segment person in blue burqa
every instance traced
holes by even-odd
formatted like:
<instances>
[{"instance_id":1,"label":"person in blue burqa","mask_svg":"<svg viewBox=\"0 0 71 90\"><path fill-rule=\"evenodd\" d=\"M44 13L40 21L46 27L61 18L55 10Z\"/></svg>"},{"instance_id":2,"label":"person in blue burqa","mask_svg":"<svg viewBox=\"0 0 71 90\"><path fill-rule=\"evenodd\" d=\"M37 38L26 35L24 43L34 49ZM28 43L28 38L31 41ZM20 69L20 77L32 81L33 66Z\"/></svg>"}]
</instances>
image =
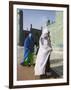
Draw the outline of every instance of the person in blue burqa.
<instances>
[{"instance_id":1,"label":"person in blue burqa","mask_svg":"<svg viewBox=\"0 0 71 90\"><path fill-rule=\"evenodd\" d=\"M33 64L33 60L34 50L34 39L32 33L29 33L29 34L26 38L24 42L24 59L21 63L21 65L32 65Z\"/></svg>"}]
</instances>

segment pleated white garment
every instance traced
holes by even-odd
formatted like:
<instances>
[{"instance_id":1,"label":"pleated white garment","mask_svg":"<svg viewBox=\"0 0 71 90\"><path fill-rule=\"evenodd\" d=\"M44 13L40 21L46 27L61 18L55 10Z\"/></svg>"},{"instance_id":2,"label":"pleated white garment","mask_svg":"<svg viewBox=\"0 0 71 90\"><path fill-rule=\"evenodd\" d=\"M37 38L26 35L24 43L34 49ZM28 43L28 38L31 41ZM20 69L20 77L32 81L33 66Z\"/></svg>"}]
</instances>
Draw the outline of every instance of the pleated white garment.
<instances>
[{"instance_id":1,"label":"pleated white garment","mask_svg":"<svg viewBox=\"0 0 71 90\"><path fill-rule=\"evenodd\" d=\"M35 71L34 69L35 73L35 75L40 75L45 74L45 69L46 63L50 54L51 54L52 48L50 44L49 45L50 41L45 39L44 38L45 34L42 34L39 41L39 47L40 45L39 49L36 60L35 65L35 69L34 67Z\"/></svg>"}]
</instances>

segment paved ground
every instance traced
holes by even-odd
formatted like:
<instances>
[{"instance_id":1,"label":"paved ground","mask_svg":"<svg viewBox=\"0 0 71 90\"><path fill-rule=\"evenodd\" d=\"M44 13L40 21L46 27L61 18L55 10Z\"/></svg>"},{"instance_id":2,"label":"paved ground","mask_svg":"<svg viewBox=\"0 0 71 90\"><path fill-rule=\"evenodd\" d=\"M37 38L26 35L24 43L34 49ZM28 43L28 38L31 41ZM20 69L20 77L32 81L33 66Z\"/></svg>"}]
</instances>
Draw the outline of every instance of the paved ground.
<instances>
[{"instance_id":1,"label":"paved ground","mask_svg":"<svg viewBox=\"0 0 71 90\"><path fill-rule=\"evenodd\" d=\"M22 65L20 65L20 61L23 60L23 47L19 47L17 48L18 50L17 51L19 52L17 54L18 56L17 57L18 58L18 63L17 63L17 80L33 80L36 79L34 75L34 66L31 66L29 67L29 66L22 66ZM63 59L62 58L63 58L62 56L63 56L63 54L62 51L59 51L59 52L58 51L54 51L52 52L50 64L51 63L50 65L52 70L52 74L54 75L51 78L54 78L54 76L57 76L57 78L61 78L63 76ZM35 62L35 60L34 61ZM57 72L55 73L55 72ZM54 72L53 72L54 71ZM57 74L56 73L57 73ZM58 76L57 75L58 75ZM38 79L39 79L39 78Z\"/></svg>"}]
</instances>

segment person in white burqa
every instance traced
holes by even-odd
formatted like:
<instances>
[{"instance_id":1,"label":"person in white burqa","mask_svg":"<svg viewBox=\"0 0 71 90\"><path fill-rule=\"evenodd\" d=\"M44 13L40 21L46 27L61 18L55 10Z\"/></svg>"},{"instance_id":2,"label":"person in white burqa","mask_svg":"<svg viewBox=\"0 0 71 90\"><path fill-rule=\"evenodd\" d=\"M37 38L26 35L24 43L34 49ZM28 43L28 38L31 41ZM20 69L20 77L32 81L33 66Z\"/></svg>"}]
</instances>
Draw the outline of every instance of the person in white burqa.
<instances>
[{"instance_id":1,"label":"person in white burqa","mask_svg":"<svg viewBox=\"0 0 71 90\"><path fill-rule=\"evenodd\" d=\"M47 27L45 27L44 29L43 27L42 33L39 40L39 48L36 60L35 65L35 76L39 76L37 75L41 76L39 75L45 75L45 71L47 62L52 50L51 42L50 37L49 33L50 35L50 33Z\"/></svg>"}]
</instances>

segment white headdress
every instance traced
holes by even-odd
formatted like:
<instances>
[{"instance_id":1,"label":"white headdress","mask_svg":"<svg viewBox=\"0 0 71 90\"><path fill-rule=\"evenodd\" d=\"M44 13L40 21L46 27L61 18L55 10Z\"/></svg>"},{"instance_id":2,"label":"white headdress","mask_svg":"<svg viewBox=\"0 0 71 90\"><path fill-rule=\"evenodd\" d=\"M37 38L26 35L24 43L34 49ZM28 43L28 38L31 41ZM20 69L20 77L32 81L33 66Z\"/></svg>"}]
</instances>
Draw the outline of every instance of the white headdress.
<instances>
[{"instance_id":1,"label":"white headdress","mask_svg":"<svg viewBox=\"0 0 71 90\"><path fill-rule=\"evenodd\" d=\"M47 26L45 27L43 27L42 32L43 35L48 33L49 31Z\"/></svg>"}]
</instances>

